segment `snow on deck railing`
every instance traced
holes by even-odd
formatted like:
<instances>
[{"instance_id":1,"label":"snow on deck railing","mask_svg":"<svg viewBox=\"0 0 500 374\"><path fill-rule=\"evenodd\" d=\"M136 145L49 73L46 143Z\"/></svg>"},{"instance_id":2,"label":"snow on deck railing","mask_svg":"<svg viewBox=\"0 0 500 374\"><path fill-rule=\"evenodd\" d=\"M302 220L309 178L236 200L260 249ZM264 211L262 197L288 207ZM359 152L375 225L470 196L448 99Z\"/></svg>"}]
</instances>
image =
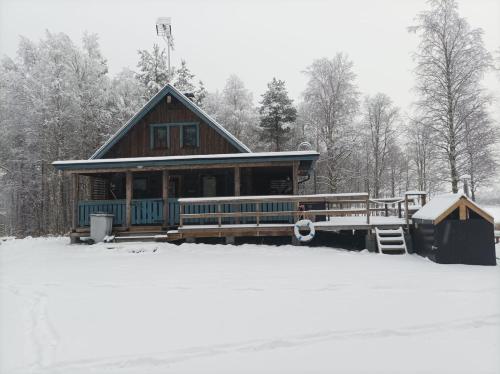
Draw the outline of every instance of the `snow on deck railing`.
<instances>
[{"instance_id":1,"label":"snow on deck railing","mask_svg":"<svg viewBox=\"0 0 500 374\"><path fill-rule=\"evenodd\" d=\"M407 226L412 214L420 207L416 203L415 198L408 198L409 195L423 195L423 201L425 205L425 193L421 191L409 191L402 197L370 199L368 193L350 193L303 195L279 195L211 197L179 198L180 220L180 227L184 226L185 220L195 222L216 221L218 226L225 224L236 224L254 222L258 227L261 222L282 221L294 222L298 219L307 218L315 220L318 216L324 218L335 217L366 216L366 223L370 225L370 217L373 213L387 216L394 211L399 218L403 218L403 210Z\"/></svg>"},{"instance_id":2,"label":"snow on deck railing","mask_svg":"<svg viewBox=\"0 0 500 374\"><path fill-rule=\"evenodd\" d=\"M252 222L258 226L262 223L281 221L291 223L301 218L309 218L314 220L318 217L366 215L367 225L370 221L370 211L380 211L384 209L370 209L369 195L365 193L343 193L341 194L292 195L242 196L215 197L201 198L179 198L180 210L180 228L184 225L186 220L197 220L194 222L216 222L219 227L229 224L233 225L244 224Z\"/></svg>"},{"instance_id":3,"label":"snow on deck railing","mask_svg":"<svg viewBox=\"0 0 500 374\"><path fill-rule=\"evenodd\" d=\"M354 197L363 198L358 200L363 201L369 197L368 193L342 193L340 194L323 194L301 195L274 195L240 196L212 197L183 198L179 198L179 203L197 203L208 202L206 203L215 202L227 202L236 201L240 202L259 201L264 201L268 200L277 201L316 201L320 202L324 201L335 200L342 198Z\"/></svg>"}]
</instances>

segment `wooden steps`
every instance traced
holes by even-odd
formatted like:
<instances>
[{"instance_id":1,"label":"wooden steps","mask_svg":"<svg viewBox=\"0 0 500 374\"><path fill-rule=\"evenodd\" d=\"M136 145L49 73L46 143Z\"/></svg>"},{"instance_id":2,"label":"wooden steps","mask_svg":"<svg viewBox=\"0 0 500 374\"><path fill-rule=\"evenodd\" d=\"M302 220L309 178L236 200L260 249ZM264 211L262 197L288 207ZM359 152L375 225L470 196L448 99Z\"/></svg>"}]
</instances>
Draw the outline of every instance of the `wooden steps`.
<instances>
[{"instance_id":1,"label":"wooden steps","mask_svg":"<svg viewBox=\"0 0 500 374\"><path fill-rule=\"evenodd\" d=\"M404 233L402 227L395 229L382 229L376 227L375 230L377 245L380 253L385 254L406 254L408 253L404 237Z\"/></svg>"}]
</instances>

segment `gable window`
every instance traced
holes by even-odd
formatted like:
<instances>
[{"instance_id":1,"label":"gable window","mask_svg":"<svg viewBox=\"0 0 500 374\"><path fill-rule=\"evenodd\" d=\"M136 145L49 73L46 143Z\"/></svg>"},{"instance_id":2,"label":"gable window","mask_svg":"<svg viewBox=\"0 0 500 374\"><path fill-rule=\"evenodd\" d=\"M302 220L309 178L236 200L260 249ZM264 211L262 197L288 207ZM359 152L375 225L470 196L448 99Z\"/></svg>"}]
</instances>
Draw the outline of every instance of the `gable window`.
<instances>
[{"instance_id":1,"label":"gable window","mask_svg":"<svg viewBox=\"0 0 500 374\"><path fill-rule=\"evenodd\" d=\"M188 122L185 123L182 122L178 123L150 124L150 145L151 149L166 149L172 147L175 149L180 146L182 148L190 148L199 147L199 127L198 123ZM174 144L170 144L170 138L172 137L174 141L180 143Z\"/></svg>"},{"instance_id":2,"label":"gable window","mask_svg":"<svg viewBox=\"0 0 500 374\"><path fill-rule=\"evenodd\" d=\"M199 145L199 141L198 126L195 124L188 124L190 125L185 125L181 126L181 146L184 147L196 147Z\"/></svg>"},{"instance_id":3,"label":"gable window","mask_svg":"<svg viewBox=\"0 0 500 374\"><path fill-rule=\"evenodd\" d=\"M169 147L169 137L168 126L157 125L153 125L151 128L151 137L150 141L151 145L151 148L156 149L164 149Z\"/></svg>"}]
</instances>

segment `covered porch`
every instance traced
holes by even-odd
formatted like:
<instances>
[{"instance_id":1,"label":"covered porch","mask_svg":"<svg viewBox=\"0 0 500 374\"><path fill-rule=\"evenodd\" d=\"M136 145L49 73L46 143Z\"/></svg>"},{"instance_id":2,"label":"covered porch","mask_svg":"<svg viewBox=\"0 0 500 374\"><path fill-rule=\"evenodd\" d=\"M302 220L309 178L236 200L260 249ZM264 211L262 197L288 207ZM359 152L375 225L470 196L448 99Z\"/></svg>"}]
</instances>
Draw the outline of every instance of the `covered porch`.
<instances>
[{"instance_id":1,"label":"covered porch","mask_svg":"<svg viewBox=\"0 0 500 374\"><path fill-rule=\"evenodd\" d=\"M160 231L176 228L180 220L178 198L244 196L267 195L297 195L300 183L306 180L318 156L317 152L285 152L159 157L149 157L129 159L107 159L63 161L53 163L55 167L71 175L73 203L72 213L72 232L86 232L89 228L91 214L103 212L113 214L113 226L116 231L127 231L149 228L155 231ZM243 211L247 208L244 204L237 206L230 204L208 204L194 205L189 213L199 214L219 211L229 213L235 210ZM270 202L261 208L267 211L288 211L292 208L289 202ZM275 217L269 216L268 222L280 221L280 216ZM200 218L200 225L205 222Z\"/></svg>"}]
</instances>

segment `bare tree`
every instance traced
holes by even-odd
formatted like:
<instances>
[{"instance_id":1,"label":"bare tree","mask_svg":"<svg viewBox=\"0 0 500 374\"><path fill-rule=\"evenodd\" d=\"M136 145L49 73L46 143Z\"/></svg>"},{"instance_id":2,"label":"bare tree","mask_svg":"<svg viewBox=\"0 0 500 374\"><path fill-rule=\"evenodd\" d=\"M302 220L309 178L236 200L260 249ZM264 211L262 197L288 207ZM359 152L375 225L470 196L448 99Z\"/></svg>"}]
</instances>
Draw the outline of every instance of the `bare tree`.
<instances>
[{"instance_id":1,"label":"bare tree","mask_svg":"<svg viewBox=\"0 0 500 374\"><path fill-rule=\"evenodd\" d=\"M420 13L416 18L417 24L408 29L418 34L420 38L418 50L414 57L418 65L415 70L417 78L416 88L420 98L417 104L423 121L432 128L437 146L448 163L450 181L453 192L457 193L460 176L459 164L460 152L465 141L466 123L481 108L490 100L481 87L480 82L486 70L490 67L491 57L482 44L482 29L471 29L467 21L459 16L456 0L430 0L431 9Z\"/></svg>"},{"instance_id":2,"label":"bare tree","mask_svg":"<svg viewBox=\"0 0 500 374\"><path fill-rule=\"evenodd\" d=\"M394 126L399 117L399 109L393 106L391 99L385 94L379 93L372 97L367 96L364 103L363 124L365 133L368 139L369 149L365 150L369 153L371 161L371 177L373 181L373 193L375 197L379 197L381 188L383 174L386 170L388 157L391 146L395 140L395 131Z\"/></svg>"},{"instance_id":3,"label":"bare tree","mask_svg":"<svg viewBox=\"0 0 500 374\"><path fill-rule=\"evenodd\" d=\"M432 128L418 119L410 119L407 126L405 133L407 141L406 144L406 151L409 157L412 169L414 172L414 187L422 191L432 192L435 186L437 177L434 171L436 164L441 161L436 160L436 150L432 139L433 135Z\"/></svg>"},{"instance_id":4,"label":"bare tree","mask_svg":"<svg viewBox=\"0 0 500 374\"><path fill-rule=\"evenodd\" d=\"M485 111L481 111L475 116L466 121L466 132L464 148L464 156L462 168L466 179L470 182L469 186L472 200L476 201L476 194L478 187L493 179L498 165L494 153L495 145L499 138L498 133L491 125L489 118Z\"/></svg>"}]
</instances>

